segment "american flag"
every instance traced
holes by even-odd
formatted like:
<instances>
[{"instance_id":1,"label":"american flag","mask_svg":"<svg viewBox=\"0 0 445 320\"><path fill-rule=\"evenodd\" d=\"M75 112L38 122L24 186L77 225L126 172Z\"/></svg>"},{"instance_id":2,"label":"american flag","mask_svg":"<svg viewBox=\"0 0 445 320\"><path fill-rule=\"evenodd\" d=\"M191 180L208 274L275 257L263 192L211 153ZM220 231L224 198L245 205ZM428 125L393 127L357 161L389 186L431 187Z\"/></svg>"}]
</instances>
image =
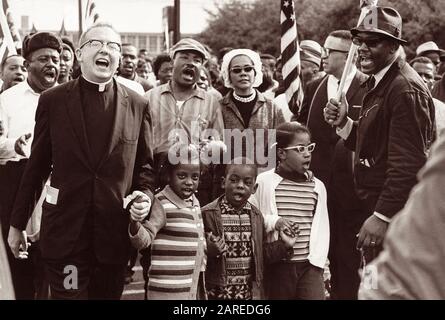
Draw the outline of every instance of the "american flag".
<instances>
[{"instance_id":1,"label":"american flag","mask_svg":"<svg viewBox=\"0 0 445 320\"><path fill-rule=\"evenodd\" d=\"M97 12L97 7L94 1L95 0L88 0L87 3L85 14L85 28L87 28L92 25L99 20L100 17L98 11Z\"/></svg>"},{"instance_id":2,"label":"american flag","mask_svg":"<svg viewBox=\"0 0 445 320\"><path fill-rule=\"evenodd\" d=\"M22 43L21 38L19 33L15 26L9 5L7 0L2 0L2 9L0 13L0 62L4 60L7 56L12 55L17 53L17 49L21 49Z\"/></svg>"},{"instance_id":3,"label":"american flag","mask_svg":"<svg viewBox=\"0 0 445 320\"><path fill-rule=\"evenodd\" d=\"M283 66L282 71L284 82L285 93L289 108L297 116L303 99L303 93L301 80L299 76L300 74L300 60L298 40L297 32L296 19L293 0L281 0L281 13L280 17L281 29L281 48L282 64Z\"/></svg>"}]
</instances>

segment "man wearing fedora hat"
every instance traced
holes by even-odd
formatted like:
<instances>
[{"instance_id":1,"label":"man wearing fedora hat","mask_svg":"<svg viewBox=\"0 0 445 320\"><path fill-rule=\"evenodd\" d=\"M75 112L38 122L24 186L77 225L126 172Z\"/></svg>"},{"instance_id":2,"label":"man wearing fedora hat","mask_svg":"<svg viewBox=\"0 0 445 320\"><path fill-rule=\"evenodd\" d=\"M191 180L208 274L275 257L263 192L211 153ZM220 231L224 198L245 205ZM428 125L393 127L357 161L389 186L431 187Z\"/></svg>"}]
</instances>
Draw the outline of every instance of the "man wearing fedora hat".
<instances>
[{"instance_id":1,"label":"man wearing fedora hat","mask_svg":"<svg viewBox=\"0 0 445 320\"><path fill-rule=\"evenodd\" d=\"M417 182L416 176L420 168L425 164L430 147L436 136L435 127L434 106L432 97L419 75L397 54L400 45L407 42L402 37L402 19L398 12L392 8L377 6L370 11L359 26L351 30L354 44L358 45L359 59L361 70L370 77L365 84L369 91L364 97L358 122L353 122L348 116L348 103L344 95L339 102L332 98L324 110L325 121L337 127L337 132L345 141L346 146L355 151L354 166L354 177L357 194L363 201L369 216L363 224L358 235L357 247L363 250L365 257L370 261L381 249L381 245L392 217L404 207L411 189Z\"/></svg>"},{"instance_id":2,"label":"man wearing fedora hat","mask_svg":"<svg viewBox=\"0 0 445 320\"><path fill-rule=\"evenodd\" d=\"M438 69L440 62L440 57L445 51L440 49L439 48L436 43L432 41L428 41L428 42L423 43L417 47L416 52L416 57L426 57L430 59Z\"/></svg>"}]
</instances>

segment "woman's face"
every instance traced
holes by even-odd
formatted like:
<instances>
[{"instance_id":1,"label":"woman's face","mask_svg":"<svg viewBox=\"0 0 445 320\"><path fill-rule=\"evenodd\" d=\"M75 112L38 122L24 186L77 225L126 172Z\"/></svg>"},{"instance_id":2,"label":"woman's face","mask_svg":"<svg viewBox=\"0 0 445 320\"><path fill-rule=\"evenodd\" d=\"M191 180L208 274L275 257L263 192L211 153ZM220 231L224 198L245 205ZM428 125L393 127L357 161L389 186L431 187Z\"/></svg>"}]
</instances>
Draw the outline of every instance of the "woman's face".
<instances>
[{"instance_id":1,"label":"woman's face","mask_svg":"<svg viewBox=\"0 0 445 320\"><path fill-rule=\"evenodd\" d=\"M254 65L252 61L248 56L244 55L238 55L233 58L230 63L229 68L229 73L230 81L234 88L236 92L244 92L249 91L253 88L253 84L255 79L255 74Z\"/></svg>"},{"instance_id":2,"label":"woman's face","mask_svg":"<svg viewBox=\"0 0 445 320\"><path fill-rule=\"evenodd\" d=\"M201 88L207 91L209 87L209 80L206 73L202 68L200 71L200 75L198 81L197 80L197 85Z\"/></svg>"}]
</instances>

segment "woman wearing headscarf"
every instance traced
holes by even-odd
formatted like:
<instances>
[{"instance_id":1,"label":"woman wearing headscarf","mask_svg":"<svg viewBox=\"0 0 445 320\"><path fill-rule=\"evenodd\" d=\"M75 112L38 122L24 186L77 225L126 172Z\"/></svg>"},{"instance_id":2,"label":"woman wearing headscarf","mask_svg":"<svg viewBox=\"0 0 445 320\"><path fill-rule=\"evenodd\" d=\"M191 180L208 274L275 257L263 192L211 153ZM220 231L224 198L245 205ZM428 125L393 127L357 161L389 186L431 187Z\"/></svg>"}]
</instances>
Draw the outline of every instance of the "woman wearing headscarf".
<instances>
[{"instance_id":1,"label":"woman wearing headscarf","mask_svg":"<svg viewBox=\"0 0 445 320\"><path fill-rule=\"evenodd\" d=\"M274 129L280 124L285 122L282 112L270 99L265 98L263 94L256 89L262 82L262 65L260 57L257 53L249 49L234 49L225 54L221 67L221 71L225 86L231 89L221 101L223 117L225 129L239 129L249 137L254 137L253 143L243 141L241 145L232 146L231 158L238 156L240 151L242 151L242 156L252 157L255 154L255 161L259 166L260 172L264 170L267 166L271 167L275 166L275 163L265 163L256 157L260 154L263 159L268 156L268 151L269 147L267 137L268 130ZM256 136L264 133L264 139L257 141ZM239 150L240 146L243 150Z\"/></svg>"}]
</instances>

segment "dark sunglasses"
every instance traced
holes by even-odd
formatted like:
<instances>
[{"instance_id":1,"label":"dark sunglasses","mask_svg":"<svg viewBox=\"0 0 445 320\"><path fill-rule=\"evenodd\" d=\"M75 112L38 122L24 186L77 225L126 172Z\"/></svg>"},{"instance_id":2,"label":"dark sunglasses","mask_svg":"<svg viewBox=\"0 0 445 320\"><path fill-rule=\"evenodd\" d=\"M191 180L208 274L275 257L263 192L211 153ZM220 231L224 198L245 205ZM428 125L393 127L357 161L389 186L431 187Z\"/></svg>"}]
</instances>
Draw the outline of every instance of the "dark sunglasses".
<instances>
[{"instance_id":1,"label":"dark sunglasses","mask_svg":"<svg viewBox=\"0 0 445 320\"><path fill-rule=\"evenodd\" d=\"M385 39L376 37L372 38L367 38L353 37L352 42L356 45L360 47L363 43L366 44L367 47L372 48L370 47L375 47Z\"/></svg>"},{"instance_id":2,"label":"dark sunglasses","mask_svg":"<svg viewBox=\"0 0 445 320\"><path fill-rule=\"evenodd\" d=\"M230 69L230 71L234 73L234 74L238 74L242 72L243 71L247 73L248 73L254 70L254 67L252 66L247 66L243 67L235 67Z\"/></svg>"}]
</instances>

